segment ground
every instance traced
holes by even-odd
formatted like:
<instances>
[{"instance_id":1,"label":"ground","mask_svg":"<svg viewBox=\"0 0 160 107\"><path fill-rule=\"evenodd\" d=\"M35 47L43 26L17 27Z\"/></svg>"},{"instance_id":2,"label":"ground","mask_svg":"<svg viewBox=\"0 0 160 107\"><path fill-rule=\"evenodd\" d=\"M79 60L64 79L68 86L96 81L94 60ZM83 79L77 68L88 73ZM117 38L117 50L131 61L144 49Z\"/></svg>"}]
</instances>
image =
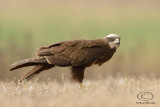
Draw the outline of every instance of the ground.
<instances>
[{"instance_id":1,"label":"ground","mask_svg":"<svg viewBox=\"0 0 160 107\"><path fill-rule=\"evenodd\" d=\"M111 0L81 0L77 1L73 0L49 0L0 0L0 77L0 107L45 107L83 107L87 106L92 107L106 106L111 107L133 107L138 106L143 107L150 107L155 106L160 107L160 72L159 68L160 60L159 61L160 53L159 45L160 35L160 2L157 0ZM55 68L42 73L38 81L30 81L16 86L14 82L14 78L20 78L28 72L31 68L20 69L14 72L9 72L9 65L17 61L35 56L36 50L40 47L62 41L78 39L97 39L102 38L111 33L118 34L121 38L121 45L111 60L100 67L94 66L86 69L84 82L85 88L85 92L80 88L78 84L69 82L70 74L70 68ZM151 92L143 95L137 98L137 95L142 92ZM153 98L147 102L140 101L146 98ZM140 103L153 103L151 104L138 104ZM61 78L63 73L65 79Z\"/></svg>"},{"instance_id":2,"label":"ground","mask_svg":"<svg viewBox=\"0 0 160 107\"><path fill-rule=\"evenodd\" d=\"M81 89L78 84L65 81L60 82L53 81L47 80L49 81L43 82L31 81L16 85L13 81L9 82L0 81L0 98L1 106L3 107L7 107L11 106L16 107L36 107L45 107L43 106L50 107L84 107L106 107L104 106L113 107L129 107L127 106L133 107L138 106L142 107L143 106L148 107L153 106L157 107L160 106L160 100L159 102L160 96L160 79L155 80L153 79L142 78L137 80L137 79L136 79L128 77L124 78L120 78L118 79L110 78L103 80L93 81L85 80L84 83L85 87L85 91ZM137 98L137 95L142 92L149 92L153 95L153 99L148 101L142 101ZM145 98L149 97L146 94ZM141 103L146 103L144 104L139 104Z\"/></svg>"}]
</instances>

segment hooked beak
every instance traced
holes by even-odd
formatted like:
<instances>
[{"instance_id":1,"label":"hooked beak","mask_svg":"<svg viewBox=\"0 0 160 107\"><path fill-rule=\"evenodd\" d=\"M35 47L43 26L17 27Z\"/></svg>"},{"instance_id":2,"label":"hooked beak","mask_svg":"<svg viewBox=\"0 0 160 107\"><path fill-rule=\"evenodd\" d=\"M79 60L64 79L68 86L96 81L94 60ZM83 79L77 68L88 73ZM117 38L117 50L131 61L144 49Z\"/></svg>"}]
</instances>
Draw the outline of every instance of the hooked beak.
<instances>
[{"instance_id":1,"label":"hooked beak","mask_svg":"<svg viewBox=\"0 0 160 107\"><path fill-rule=\"evenodd\" d=\"M120 44L120 40L118 39L116 39L116 42L119 46Z\"/></svg>"}]
</instances>

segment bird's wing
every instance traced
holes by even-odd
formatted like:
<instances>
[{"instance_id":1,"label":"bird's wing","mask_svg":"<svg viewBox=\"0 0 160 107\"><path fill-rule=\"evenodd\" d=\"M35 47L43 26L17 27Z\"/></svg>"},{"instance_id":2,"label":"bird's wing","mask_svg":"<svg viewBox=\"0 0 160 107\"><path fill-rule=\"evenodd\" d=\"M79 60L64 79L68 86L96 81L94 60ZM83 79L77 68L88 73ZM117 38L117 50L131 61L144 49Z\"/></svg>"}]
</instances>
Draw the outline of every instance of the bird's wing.
<instances>
[{"instance_id":1,"label":"bird's wing","mask_svg":"<svg viewBox=\"0 0 160 107\"><path fill-rule=\"evenodd\" d=\"M80 42L82 42L80 40L76 40L74 41L66 41L57 43L47 46L39 48L37 52L37 56L41 56L52 55L59 53L63 51L68 47L72 47L76 45Z\"/></svg>"},{"instance_id":2,"label":"bird's wing","mask_svg":"<svg viewBox=\"0 0 160 107\"><path fill-rule=\"evenodd\" d=\"M100 40L91 40L83 41L77 45L72 53L70 53L70 59L72 59L72 65L75 66L80 66L84 65L89 66L89 65L94 63L99 57L103 56L103 53L104 43L103 39L98 39Z\"/></svg>"},{"instance_id":3,"label":"bird's wing","mask_svg":"<svg viewBox=\"0 0 160 107\"><path fill-rule=\"evenodd\" d=\"M45 47L40 48L37 53L38 56L42 56L46 57L47 61L51 64L53 64L61 66L70 66L68 65L76 66L80 66L86 64L91 63L95 61L97 57L101 56L103 52L103 48L102 50L104 44L102 40L75 40L73 41L66 41L58 43Z\"/></svg>"}]
</instances>

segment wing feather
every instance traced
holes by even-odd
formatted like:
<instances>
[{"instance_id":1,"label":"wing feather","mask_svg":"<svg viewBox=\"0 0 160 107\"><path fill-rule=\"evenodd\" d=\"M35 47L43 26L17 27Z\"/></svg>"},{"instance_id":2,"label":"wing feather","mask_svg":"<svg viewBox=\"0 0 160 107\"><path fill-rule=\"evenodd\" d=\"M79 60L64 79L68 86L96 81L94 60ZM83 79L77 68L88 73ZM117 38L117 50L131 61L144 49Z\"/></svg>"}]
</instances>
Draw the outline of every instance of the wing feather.
<instances>
[{"instance_id":1,"label":"wing feather","mask_svg":"<svg viewBox=\"0 0 160 107\"><path fill-rule=\"evenodd\" d=\"M40 56L47 56L45 57L50 64L60 65L61 66L66 65L66 66L70 65L77 66L83 65L85 64L94 62L99 55L104 52L102 52L102 47L104 46L104 42L103 39L98 39L100 40L82 40L66 41L54 44L44 47L42 47L38 50L37 55Z\"/></svg>"}]
</instances>

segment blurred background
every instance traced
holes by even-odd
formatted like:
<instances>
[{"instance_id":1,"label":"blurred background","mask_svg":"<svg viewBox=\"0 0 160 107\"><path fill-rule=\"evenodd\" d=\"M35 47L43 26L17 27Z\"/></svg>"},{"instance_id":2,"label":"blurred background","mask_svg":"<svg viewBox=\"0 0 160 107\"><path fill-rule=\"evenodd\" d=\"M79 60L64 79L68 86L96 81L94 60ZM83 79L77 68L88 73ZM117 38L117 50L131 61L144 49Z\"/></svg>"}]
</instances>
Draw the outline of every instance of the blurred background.
<instances>
[{"instance_id":1,"label":"blurred background","mask_svg":"<svg viewBox=\"0 0 160 107\"><path fill-rule=\"evenodd\" d=\"M0 0L0 80L12 80L15 78L21 78L25 73L33 67L20 69L13 72L9 72L9 66L16 61L34 56L36 52L39 47L51 44L57 42L66 40L81 39L97 39L102 38L107 35L111 33L117 34L121 36L121 45L118 49L116 53L110 61L104 64L100 68L96 65L86 69L85 76L85 80L91 80L104 79L112 77L115 78L128 77L133 77L140 78L143 76L150 78L160 78L160 68L159 70L160 62L160 46L159 42L160 38L160 1L158 0L88 0L20 0ZM54 80L61 82L62 79L69 80L70 78L70 68L60 68L56 67L56 68L41 73L38 77L40 81L45 81L49 79Z\"/></svg>"}]
</instances>

